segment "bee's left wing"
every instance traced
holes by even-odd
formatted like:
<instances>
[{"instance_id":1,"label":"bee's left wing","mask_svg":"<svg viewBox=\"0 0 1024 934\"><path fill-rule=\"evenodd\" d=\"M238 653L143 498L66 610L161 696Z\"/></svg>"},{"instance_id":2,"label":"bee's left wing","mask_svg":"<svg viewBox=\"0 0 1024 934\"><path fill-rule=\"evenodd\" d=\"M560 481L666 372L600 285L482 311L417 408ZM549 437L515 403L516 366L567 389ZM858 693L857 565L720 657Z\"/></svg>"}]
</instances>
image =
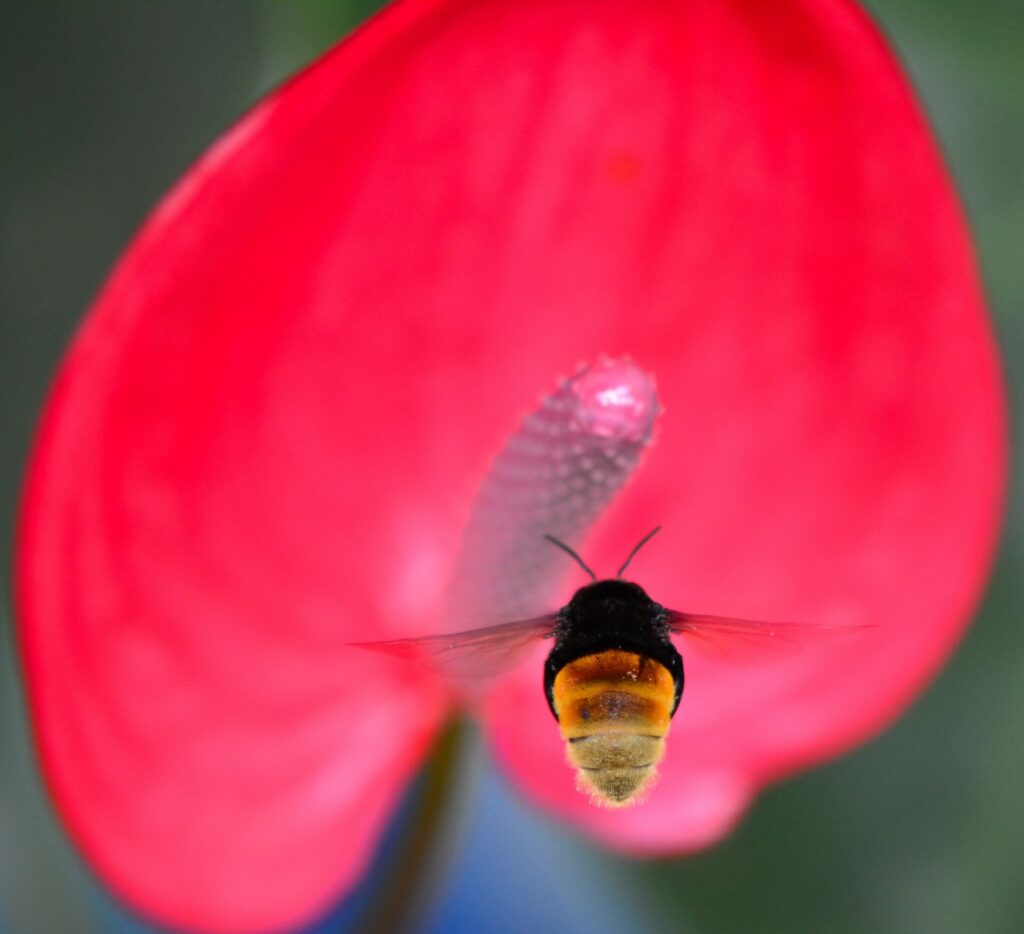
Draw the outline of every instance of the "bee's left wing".
<instances>
[{"instance_id":1,"label":"bee's left wing","mask_svg":"<svg viewBox=\"0 0 1024 934\"><path fill-rule=\"evenodd\" d=\"M495 677L511 669L522 657L526 649L539 639L553 636L557 623L557 615L553 613L544 616L465 631L414 638L375 642L353 643L353 646L421 663L445 675L459 679L474 680Z\"/></svg>"},{"instance_id":2,"label":"bee's left wing","mask_svg":"<svg viewBox=\"0 0 1024 934\"><path fill-rule=\"evenodd\" d=\"M668 610L669 632L686 637L688 642L696 648L702 648L713 657L722 660L741 663L761 661L790 654L809 644L816 643L875 627L870 625L824 624L785 622L768 622L688 613Z\"/></svg>"}]
</instances>

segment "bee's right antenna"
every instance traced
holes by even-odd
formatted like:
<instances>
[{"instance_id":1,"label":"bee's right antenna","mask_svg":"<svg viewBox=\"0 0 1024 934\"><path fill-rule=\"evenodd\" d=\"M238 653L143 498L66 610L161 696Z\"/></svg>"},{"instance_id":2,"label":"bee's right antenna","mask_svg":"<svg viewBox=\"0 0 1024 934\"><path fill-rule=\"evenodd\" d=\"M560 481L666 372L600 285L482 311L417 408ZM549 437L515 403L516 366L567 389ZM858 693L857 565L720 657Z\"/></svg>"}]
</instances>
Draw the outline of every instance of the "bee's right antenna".
<instances>
[{"instance_id":1,"label":"bee's right antenna","mask_svg":"<svg viewBox=\"0 0 1024 934\"><path fill-rule=\"evenodd\" d=\"M624 563L618 571L616 577L621 578L623 574L638 551L656 534L660 531L661 526L657 526L642 538L632 550Z\"/></svg>"},{"instance_id":2,"label":"bee's right antenna","mask_svg":"<svg viewBox=\"0 0 1024 934\"><path fill-rule=\"evenodd\" d=\"M549 534L544 534L544 538L571 556L590 577L593 581L597 580L596 576L592 570L588 567L574 550L558 539Z\"/></svg>"}]
</instances>

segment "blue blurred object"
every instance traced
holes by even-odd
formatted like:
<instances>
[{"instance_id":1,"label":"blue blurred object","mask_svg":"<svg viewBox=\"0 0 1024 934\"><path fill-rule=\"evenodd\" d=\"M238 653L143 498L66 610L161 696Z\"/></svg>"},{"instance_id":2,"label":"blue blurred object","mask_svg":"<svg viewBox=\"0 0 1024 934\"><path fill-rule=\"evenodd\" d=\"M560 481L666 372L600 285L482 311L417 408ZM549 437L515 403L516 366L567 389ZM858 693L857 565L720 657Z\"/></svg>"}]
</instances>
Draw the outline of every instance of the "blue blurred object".
<instances>
[{"instance_id":1,"label":"blue blurred object","mask_svg":"<svg viewBox=\"0 0 1024 934\"><path fill-rule=\"evenodd\" d=\"M598 859L582 842L572 838L528 806L489 761L478 799L470 816L470 832L426 930L432 934L455 934L486 931L490 934L517 934L528 931L557 931L566 934L617 934L670 930L666 924L658 924L650 902L642 905L611 869L612 863Z\"/></svg>"}]
</instances>

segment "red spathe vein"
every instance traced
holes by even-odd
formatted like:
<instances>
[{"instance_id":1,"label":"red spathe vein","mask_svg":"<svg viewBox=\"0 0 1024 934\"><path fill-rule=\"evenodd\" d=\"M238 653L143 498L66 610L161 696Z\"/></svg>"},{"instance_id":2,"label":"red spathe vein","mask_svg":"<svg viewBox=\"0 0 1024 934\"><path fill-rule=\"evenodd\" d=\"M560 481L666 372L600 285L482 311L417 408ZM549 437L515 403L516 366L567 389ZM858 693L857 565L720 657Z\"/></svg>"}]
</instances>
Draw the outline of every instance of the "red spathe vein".
<instances>
[{"instance_id":1,"label":"red spathe vein","mask_svg":"<svg viewBox=\"0 0 1024 934\"><path fill-rule=\"evenodd\" d=\"M1003 408L995 356L960 215L928 134L888 53L860 14L842 1L400 3L261 105L191 170L125 255L66 358L41 425L23 502L17 573L21 641L42 763L60 809L90 861L131 902L169 923L233 931L297 923L359 877L387 814L441 721L448 693L431 675L344 648L345 643L436 632L462 529L487 465L537 398L582 361L628 354L656 378L663 415L645 466L584 551L589 564L608 569L655 523L665 527L629 570L657 601L684 610L766 618L878 624L874 631L775 665L733 671L693 659L660 781L647 804L628 812L596 812L575 791L534 667L526 666L492 697L487 711L500 757L535 799L602 839L636 851L681 851L717 838L763 782L839 751L884 725L923 686L964 627L991 558L1003 485Z\"/></svg>"}]
</instances>

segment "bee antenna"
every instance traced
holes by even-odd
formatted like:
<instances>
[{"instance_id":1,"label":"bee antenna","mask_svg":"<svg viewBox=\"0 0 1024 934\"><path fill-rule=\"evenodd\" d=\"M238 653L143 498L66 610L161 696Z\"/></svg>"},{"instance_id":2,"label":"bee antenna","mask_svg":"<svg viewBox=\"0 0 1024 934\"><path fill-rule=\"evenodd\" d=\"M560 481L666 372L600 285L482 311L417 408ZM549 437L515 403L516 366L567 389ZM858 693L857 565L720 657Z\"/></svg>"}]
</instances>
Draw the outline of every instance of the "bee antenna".
<instances>
[{"instance_id":1,"label":"bee antenna","mask_svg":"<svg viewBox=\"0 0 1024 934\"><path fill-rule=\"evenodd\" d=\"M571 556L590 577L593 581L597 580L596 576L592 570L587 566L576 552L570 547L550 534L544 534L544 538Z\"/></svg>"},{"instance_id":2,"label":"bee antenna","mask_svg":"<svg viewBox=\"0 0 1024 934\"><path fill-rule=\"evenodd\" d=\"M623 574L628 567L634 557L643 546L660 531L661 527L660 525L654 528L641 539L632 550L623 564L618 571L616 577L621 578Z\"/></svg>"}]
</instances>

